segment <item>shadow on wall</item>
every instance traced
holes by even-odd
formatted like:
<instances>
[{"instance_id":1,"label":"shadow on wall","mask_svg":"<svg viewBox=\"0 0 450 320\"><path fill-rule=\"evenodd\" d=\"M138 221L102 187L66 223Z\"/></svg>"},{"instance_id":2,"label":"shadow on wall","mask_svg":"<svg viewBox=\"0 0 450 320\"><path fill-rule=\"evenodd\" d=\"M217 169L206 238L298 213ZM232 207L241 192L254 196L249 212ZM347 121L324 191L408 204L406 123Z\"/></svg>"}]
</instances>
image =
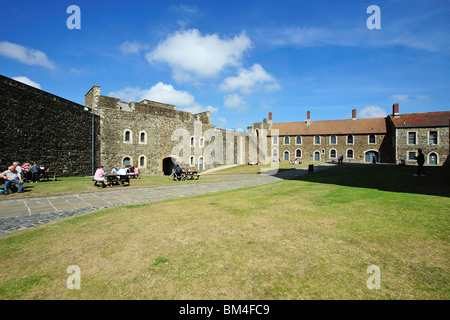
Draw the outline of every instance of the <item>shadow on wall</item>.
<instances>
[{"instance_id":1,"label":"shadow on wall","mask_svg":"<svg viewBox=\"0 0 450 320\"><path fill-rule=\"evenodd\" d=\"M371 188L383 191L397 192L450 197L450 167L436 166L425 166L426 176L413 176L417 169L417 166L381 165L344 164L340 166L322 171L309 175L302 176L295 179L296 180L363 188Z\"/></svg>"}]
</instances>

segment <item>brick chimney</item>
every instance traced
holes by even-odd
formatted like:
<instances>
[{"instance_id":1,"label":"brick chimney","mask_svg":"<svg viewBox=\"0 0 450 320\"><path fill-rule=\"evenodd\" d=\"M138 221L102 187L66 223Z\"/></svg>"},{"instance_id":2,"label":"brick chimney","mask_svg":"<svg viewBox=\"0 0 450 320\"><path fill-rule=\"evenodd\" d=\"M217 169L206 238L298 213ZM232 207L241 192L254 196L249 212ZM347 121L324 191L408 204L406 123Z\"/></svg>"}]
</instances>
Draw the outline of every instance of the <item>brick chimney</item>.
<instances>
[{"instance_id":1,"label":"brick chimney","mask_svg":"<svg viewBox=\"0 0 450 320\"><path fill-rule=\"evenodd\" d=\"M399 116L399 104L397 103L393 105L393 116L396 117L394 116Z\"/></svg>"},{"instance_id":2,"label":"brick chimney","mask_svg":"<svg viewBox=\"0 0 450 320\"><path fill-rule=\"evenodd\" d=\"M309 125L310 125L310 111L307 111L307 117L306 124Z\"/></svg>"},{"instance_id":3,"label":"brick chimney","mask_svg":"<svg viewBox=\"0 0 450 320\"><path fill-rule=\"evenodd\" d=\"M352 109L352 120L356 120L356 109Z\"/></svg>"}]
</instances>

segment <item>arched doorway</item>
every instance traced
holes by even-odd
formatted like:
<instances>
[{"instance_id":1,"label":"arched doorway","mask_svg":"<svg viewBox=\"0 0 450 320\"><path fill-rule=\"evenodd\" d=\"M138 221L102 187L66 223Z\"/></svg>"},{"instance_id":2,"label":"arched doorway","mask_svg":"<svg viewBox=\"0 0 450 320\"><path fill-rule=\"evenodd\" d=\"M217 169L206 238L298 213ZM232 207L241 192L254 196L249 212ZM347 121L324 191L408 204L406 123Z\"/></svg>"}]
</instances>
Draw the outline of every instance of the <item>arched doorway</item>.
<instances>
[{"instance_id":1,"label":"arched doorway","mask_svg":"<svg viewBox=\"0 0 450 320\"><path fill-rule=\"evenodd\" d=\"M320 161L320 152L318 151L317 150L314 154L314 161Z\"/></svg>"},{"instance_id":2,"label":"arched doorway","mask_svg":"<svg viewBox=\"0 0 450 320\"><path fill-rule=\"evenodd\" d=\"M437 154L433 152L429 154L429 161L428 163L432 165L437 165L438 163L438 158Z\"/></svg>"},{"instance_id":3,"label":"arched doorway","mask_svg":"<svg viewBox=\"0 0 450 320\"><path fill-rule=\"evenodd\" d=\"M284 159L285 161L289 161L290 160L290 156L288 151L285 151L284 154Z\"/></svg>"},{"instance_id":4,"label":"arched doorway","mask_svg":"<svg viewBox=\"0 0 450 320\"><path fill-rule=\"evenodd\" d=\"M172 171L173 168L176 162L176 159L172 157L168 157L163 159L163 171L164 175L171 175Z\"/></svg>"},{"instance_id":5,"label":"arched doorway","mask_svg":"<svg viewBox=\"0 0 450 320\"><path fill-rule=\"evenodd\" d=\"M199 159L198 170L200 171L204 169L204 165L203 160L204 160L203 157L200 157Z\"/></svg>"},{"instance_id":6,"label":"arched doorway","mask_svg":"<svg viewBox=\"0 0 450 320\"><path fill-rule=\"evenodd\" d=\"M378 152L374 151L367 151L365 154L365 162L368 163L372 163L374 159L377 163L379 161L378 158Z\"/></svg>"}]
</instances>

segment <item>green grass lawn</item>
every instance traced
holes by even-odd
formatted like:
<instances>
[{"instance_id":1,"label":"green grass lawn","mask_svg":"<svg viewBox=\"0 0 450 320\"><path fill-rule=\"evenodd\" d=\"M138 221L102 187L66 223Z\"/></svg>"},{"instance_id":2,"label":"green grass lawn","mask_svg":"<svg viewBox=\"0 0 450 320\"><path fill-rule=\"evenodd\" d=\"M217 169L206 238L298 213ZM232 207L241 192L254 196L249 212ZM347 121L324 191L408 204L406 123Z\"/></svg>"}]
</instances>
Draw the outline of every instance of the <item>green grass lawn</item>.
<instances>
[{"instance_id":1,"label":"green grass lawn","mask_svg":"<svg viewBox=\"0 0 450 320\"><path fill-rule=\"evenodd\" d=\"M206 176L210 174L212 175L243 174L258 174L262 171L268 171L273 169L284 170L296 169L300 168L304 168L308 167L308 164L322 164L318 162L307 162L300 164L289 164L289 161L281 161L273 164L274 167L271 168L271 164L259 165L247 165L249 164L235 166L233 167L205 174Z\"/></svg>"},{"instance_id":2,"label":"green grass lawn","mask_svg":"<svg viewBox=\"0 0 450 320\"><path fill-rule=\"evenodd\" d=\"M78 193L84 193L114 190L120 190L120 188L135 188L156 186L177 184L194 183L209 181L215 181L218 179L206 178L202 177L198 180L174 181L168 179L168 176L160 176L140 175L139 179L130 179L130 186L117 185L104 188L94 186L94 182L92 181L92 177L61 177L54 181L46 181L38 183L24 183L24 193L20 194L16 193L10 193L8 196L0 195L0 200L13 200L27 198Z\"/></svg>"},{"instance_id":3,"label":"green grass lawn","mask_svg":"<svg viewBox=\"0 0 450 320\"><path fill-rule=\"evenodd\" d=\"M295 179L262 186L188 198L106 209L26 230L0 238L0 299L331 299L450 299L449 226L450 198L443 195L442 186L448 190L449 170L444 168L429 169L427 177L412 177L413 167L348 165L329 169ZM69 290L65 284L69 276L66 271L69 265L77 265L81 271L81 290ZM366 269L371 265L379 266L381 273L381 290L368 290L366 283L369 276ZM428 195L421 191L428 188Z\"/></svg>"}]
</instances>

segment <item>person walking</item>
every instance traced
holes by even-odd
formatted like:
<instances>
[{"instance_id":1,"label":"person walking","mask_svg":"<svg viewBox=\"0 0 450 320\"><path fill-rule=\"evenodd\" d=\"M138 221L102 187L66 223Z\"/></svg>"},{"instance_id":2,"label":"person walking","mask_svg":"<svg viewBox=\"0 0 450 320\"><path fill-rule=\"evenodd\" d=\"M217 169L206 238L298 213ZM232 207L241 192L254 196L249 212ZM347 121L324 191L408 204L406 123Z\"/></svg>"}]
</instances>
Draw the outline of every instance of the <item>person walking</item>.
<instances>
[{"instance_id":1,"label":"person walking","mask_svg":"<svg viewBox=\"0 0 450 320\"><path fill-rule=\"evenodd\" d=\"M425 173L424 168L424 164L425 160L424 155L422 151L423 150L419 148L418 150L418 154L416 157L416 159L418 166L417 172L413 175L416 176L426 176Z\"/></svg>"}]
</instances>

